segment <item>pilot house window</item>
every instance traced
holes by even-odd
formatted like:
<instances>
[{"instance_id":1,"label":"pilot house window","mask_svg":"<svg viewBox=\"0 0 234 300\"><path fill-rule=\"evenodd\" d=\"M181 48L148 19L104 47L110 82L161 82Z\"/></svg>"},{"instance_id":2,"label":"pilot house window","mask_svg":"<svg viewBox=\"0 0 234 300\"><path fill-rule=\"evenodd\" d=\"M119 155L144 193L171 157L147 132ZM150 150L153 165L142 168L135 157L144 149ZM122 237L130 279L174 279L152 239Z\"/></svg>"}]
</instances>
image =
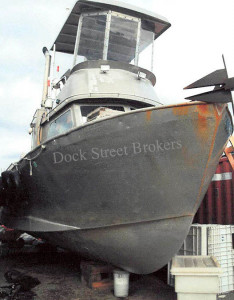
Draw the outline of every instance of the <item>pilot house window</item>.
<instances>
[{"instance_id":1,"label":"pilot house window","mask_svg":"<svg viewBox=\"0 0 234 300\"><path fill-rule=\"evenodd\" d=\"M103 55L104 42L106 23L106 15L99 15L97 16L87 16L83 17L82 28L81 32L79 48L78 55L80 55L86 57L86 59L91 60L95 60L102 59Z\"/></svg>"},{"instance_id":2,"label":"pilot house window","mask_svg":"<svg viewBox=\"0 0 234 300\"><path fill-rule=\"evenodd\" d=\"M73 123L70 109L63 114L51 123L48 132L48 138L50 138L64 133L73 128Z\"/></svg>"},{"instance_id":3,"label":"pilot house window","mask_svg":"<svg viewBox=\"0 0 234 300\"><path fill-rule=\"evenodd\" d=\"M117 112L124 112L124 107L120 106L109 106L105 105L97 106L89 105L91 106L83 106L79 107L81 108L82 121L85 122L90 121L94 118L95 112L96 111L98 111L98 109L104 109L106 108L112 111L112 112L116 111ZM107 112L106 116L110 115ZM91 116L92 112L94 114ZM104 118L104 115L103 116Z\"/></svg>"},{"instance_id":4,"label":"pilot house window","mask_svg":"<svg viewBox=\"0 0 234 300\"><path fill-rule=\"evenodd\" d=\"M138 22L119 17L120 16L112 16L111 21L109 40L108 55L108 60L121 61L129 63L131 61L135 58L135 54L136 48L137 38Z\"/></svg>"}]
</instances>

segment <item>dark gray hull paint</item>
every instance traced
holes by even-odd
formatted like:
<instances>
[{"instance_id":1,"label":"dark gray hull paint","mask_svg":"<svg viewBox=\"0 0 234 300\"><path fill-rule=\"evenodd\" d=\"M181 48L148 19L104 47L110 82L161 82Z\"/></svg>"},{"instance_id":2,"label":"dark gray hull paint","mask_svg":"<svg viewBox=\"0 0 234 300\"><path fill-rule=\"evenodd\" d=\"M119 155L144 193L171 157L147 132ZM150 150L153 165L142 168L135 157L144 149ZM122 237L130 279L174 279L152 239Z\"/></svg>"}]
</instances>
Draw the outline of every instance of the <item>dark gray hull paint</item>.
<instances>
[{"instance_id":1,"label":"dark gray hull paint","mask_svg":"<svg viewBox=\"0 0 234 300\"><path fill-rule=\"evenodd\" d=\"M44 237L49 239L56 245L62 245L66 248L82 254L84 256L93 259L109 262L130 272L141 274L151 273L163 267L168 261L168 257L172 257L181 247L181 242L187 234L193 217L183 217L151 222L114 226L105 228L82 230L69 231L65 232L44 234Z\"/></svg>"},{"instance_id":2,"label":"dark gray hull paint","mask_svg":"<svg viewBox=\"0 0 234 300\"><path fill-rule=\"evenodd\" d=\"M135 273L150 273L165 265L180 247L188 231L194 215L206 191L228 138L227 123L231 121L228 111L224 108L221 114L215 105L199 104L187 104L187 105L145 109L93 123L47 142L44 150L37 149L26 157L31 158L38 154L37 158L32 160L32 176L30 176L30 165L28 160L21 160L18 165L21 175L21 180L27 199L10 206L5 210L2 220L5 225L43 237L60 246L106 261ZM101 156L101 149L107 151Z\"/></svg>"}]
</instances>

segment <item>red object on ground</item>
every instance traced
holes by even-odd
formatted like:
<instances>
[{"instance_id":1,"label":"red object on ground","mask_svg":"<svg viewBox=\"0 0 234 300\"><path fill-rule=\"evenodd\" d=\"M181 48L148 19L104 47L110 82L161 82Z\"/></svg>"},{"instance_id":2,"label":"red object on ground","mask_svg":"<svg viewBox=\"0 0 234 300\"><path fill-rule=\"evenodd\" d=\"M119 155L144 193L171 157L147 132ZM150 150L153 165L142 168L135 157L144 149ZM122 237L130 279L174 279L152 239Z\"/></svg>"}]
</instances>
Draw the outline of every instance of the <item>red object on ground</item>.
<instances>
[{"instance_id":1,"label":"red object on ground","mask_svg":"<svg viewBox=\"0 0 234 300\"><path fill-rule=\"evenodd\" d=\"M211 224L230 225L234 224L234 171L227 157L223 157L220 161L214 176L206 194L196 215L195 215L193 223L206 224Z\"/></svg>"},{"instance_id":2,"label":"red object on ground","mask_svg":"<svg viewBox=\"0 0 234 300\"><path fill-rule=\"evenodd\" d=\"M14 231L14 229L8 228L4 225L0 225L0 226L6 230L7 231Z\"/></svg>"}]
</instances>

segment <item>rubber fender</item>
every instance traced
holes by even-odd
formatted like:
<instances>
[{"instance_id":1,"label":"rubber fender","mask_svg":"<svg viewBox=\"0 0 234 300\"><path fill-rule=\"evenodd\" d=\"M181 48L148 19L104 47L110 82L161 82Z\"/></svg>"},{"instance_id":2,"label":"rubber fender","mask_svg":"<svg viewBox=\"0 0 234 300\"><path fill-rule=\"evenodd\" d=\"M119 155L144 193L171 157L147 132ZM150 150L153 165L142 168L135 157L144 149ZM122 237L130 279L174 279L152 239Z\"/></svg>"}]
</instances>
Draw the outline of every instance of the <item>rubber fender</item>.
<instances>
[{"instance_id":1,"label":"rubber fender","mask_svg":"<svg viewBox=\"0 0 234 300\"><path fill-rule=\"evenodd\" d=\"M7 190L9 188L10 182L10 178L9 174L10 176L10 171L5 171L1 173L2 177L2 184L4 189Z\"/></svg>"},{"instance_id":2,"label":"rubber fender","mask_svg":"<svg viewBox=\"0 0 234 300\"><path fill-rule=\"evenodd\" d=\"M6 190L10 191L14 190L19 187L20 183L20 175L18 171L16 170L12 171L4 171L2 174L2 180L3 188Z\"/></svg>"},{"instance_id":3,"label":"rubber fender","mask_svg":"<svg viewBox=\"0 0 234 300\"><path fill-rule=\"evenodd\" d=\"M1 198L3 198L4 202L0 204L3 206L5 205L7 206L12 204L13 205L18 198L18 193L19 191L18 186L20 183L20 178L19 174L17 170L13 171L5 171L2 173L2 177L3 195Z\"/></svg>"},{"instance_id":4,"label":"rubber fender","mask_svg":"<svg viewBox=\"0 0 234 300\"><path fill-rule=\"evenodd\" d=\"M14 171L10 171L9 178L10 176L10 184L13 189L18 188L20 185L20 175L18 171L16 170Z\"/></svg>"},{"instance_id":5,"label":"rubber fender","mask_svg":"<svg viewBox=\"0 0 234 300\"><path fill-rule=\"evenodd\" d=\"M4 206L5 204L5 193L2 182L2 177L0 177L0 206Z\"/></svg>"}]
</instances>

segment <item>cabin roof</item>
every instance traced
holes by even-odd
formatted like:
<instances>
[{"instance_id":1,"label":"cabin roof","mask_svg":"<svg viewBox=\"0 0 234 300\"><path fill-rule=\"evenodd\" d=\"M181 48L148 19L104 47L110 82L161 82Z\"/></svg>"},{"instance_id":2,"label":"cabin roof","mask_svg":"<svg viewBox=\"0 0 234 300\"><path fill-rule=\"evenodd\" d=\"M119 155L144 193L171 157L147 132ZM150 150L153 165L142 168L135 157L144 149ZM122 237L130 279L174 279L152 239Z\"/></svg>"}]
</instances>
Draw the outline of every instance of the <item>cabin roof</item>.
<instances>
[{"instance_id":1,"label":"cabin roof","mask_svg":"<svg viewBox=\"0 0 234 300\"><path fill-rule=\"evenodd\" d=\"M68 17L56 39L53 45L56 44L56 51L66 53L73 54L75 45L78 24L81 13L92 11L100 11L111 10L132 16L136 17L141 18L146 21L152 23L152 28L154 28L155 35L155 39L159 37L164 31L168 29L171 25L166 18L147 10L120 1L112 0L94 0L96 1L88 0L81 0L77 1Z\"/></svg>"}]
</instances>

